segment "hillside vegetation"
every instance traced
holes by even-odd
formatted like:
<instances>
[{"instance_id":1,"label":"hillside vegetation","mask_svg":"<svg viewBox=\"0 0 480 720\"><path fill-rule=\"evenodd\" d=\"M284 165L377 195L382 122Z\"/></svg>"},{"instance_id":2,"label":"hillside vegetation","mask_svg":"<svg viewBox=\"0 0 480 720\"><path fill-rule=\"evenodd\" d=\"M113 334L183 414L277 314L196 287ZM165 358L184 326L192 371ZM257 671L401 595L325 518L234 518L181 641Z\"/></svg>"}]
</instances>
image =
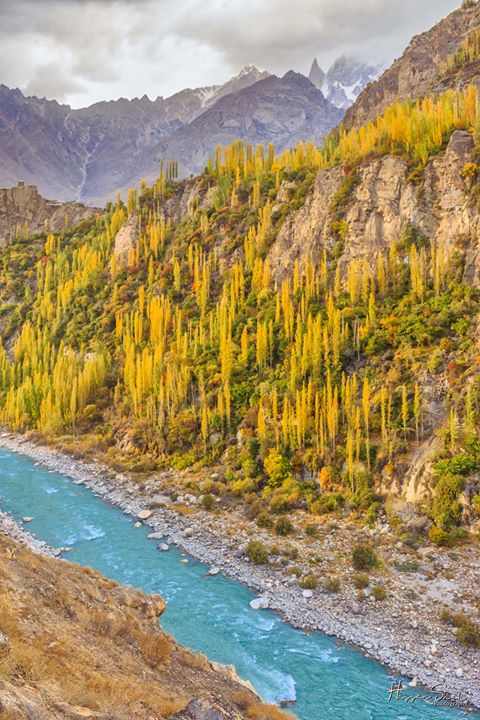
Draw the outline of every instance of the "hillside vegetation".
<instances>
[{"instance_id":1,"label":"hillside vegetation","mask_svg":"<svg viewBox=\"0 0 480 720\"><path fill-rule=\"evenodd\" d=\"M420 377L426 368L433 384L439 367L448 357L448 409L438 461L438 481L426 509L435 522L438 541L454 539L464 511L459 501L466 479L480 468L478 428L478 350L475 339L480 293L464 276L464 248L458 243L438 243L410 226L375 260L342 258L346 231L345 208L358 182L357 166L387 152L404 158L410 163L412 182L418 182L428 157L443 150L455 129L477 133L478 99L474 86L414 102L398 103L361 129L336 130L321 149L307 144L276 157L273 147L253 149L239 142L221 150L196 180L175 181L175 163L163 168L156 185L129 192L128 203L109 204L102 218L64 233L12 243L1 255L0 413L3 422L16 431L32 430L99 453L112 464L142 470L166 467L187 468L222 463L228 483L211 483L211 493L245 500L255 513L301 507L316 513L345 507L373 520L381 504L380 486L430 432ZM318 171L341 164L345 176L330 206L330 243L320 256L297 259L289 275L277 281L268 253L286 219L305 203ZM479 166L473 161L463 171L475 203ZM480 496L475 494L469 513L478 512Z\"/></svg>"}]
</instances>

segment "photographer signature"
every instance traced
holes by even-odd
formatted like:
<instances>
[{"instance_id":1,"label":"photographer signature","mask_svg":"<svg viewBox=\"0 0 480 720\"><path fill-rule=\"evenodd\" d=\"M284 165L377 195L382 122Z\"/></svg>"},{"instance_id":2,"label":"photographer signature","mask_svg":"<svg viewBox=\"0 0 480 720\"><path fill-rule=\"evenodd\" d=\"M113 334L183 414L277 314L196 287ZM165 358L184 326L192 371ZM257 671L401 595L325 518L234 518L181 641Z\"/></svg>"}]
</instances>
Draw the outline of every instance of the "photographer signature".
<instances>
[{"instance_id":1,"label":"photographer signature","mask_svg":"<svg viewBox=\"0 0 480 720\"><path fill-rule=\"evenodd\" d=\"M420 701L438 707L463 708L467 708L471 705L465 698L459 697L455 697L439 689L435 685L431 687L425 692L412 694L408 692L409 688L400 681L392 681L391 685L388 691L388 702L394 700L409 703L415 703Z\"/></svg>"}]
</instances>

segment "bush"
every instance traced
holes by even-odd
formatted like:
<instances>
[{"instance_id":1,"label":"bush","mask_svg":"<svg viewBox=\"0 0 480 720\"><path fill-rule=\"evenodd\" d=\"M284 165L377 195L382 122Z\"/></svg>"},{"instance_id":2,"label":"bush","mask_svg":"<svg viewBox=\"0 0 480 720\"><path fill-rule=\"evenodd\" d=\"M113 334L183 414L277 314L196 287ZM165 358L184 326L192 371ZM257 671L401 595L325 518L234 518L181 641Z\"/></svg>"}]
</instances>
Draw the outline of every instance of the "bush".
<instances>
[{"instance_id":1,"label":"bush","mask_svg":"<svg viewBox=\"0 0 480 720\"><path fill-rule=\"evenodd\" d=\"M304 589L310 589L312 590L318 587L318 581L316 576L312 573L302 577L299 583L300 587Z\"/></svg>"},{"instance_id":2,"label":"bush","mask_svg":"<svg viewBox=\"0 0 480 720\"><path fill-rule=\"evenodd\" d=\"M354 548L352 552L352 561L353 567L357 570L366 570L374 568L378 566L378 560L374 549L366 543L359 543Z\"/></svg>"},{"instance_id":3,"label":"bush","mask_svg":"<svg viewBox=\"0 0 480 720\"><path fill-rule=\"evenodd\" d=\"M294 528L293 524L290 521L287 517L280 517L277 521L275 526L275 530L276 534L282 536L286 536L293 532Z\"/></svg>"},{"instance_id":4,"label":"bush","mask_svg":"<svg viewBox=\"0 0 480 720\"><path fill-rule=\"evenodd\" d=\"M205 494L207 495L204 495L201 502L202 502L202 506L205 510L210 511L214 508L215 504L215 500L214 496L210 494Z\"/></svg>"},{"instance_id":5,"label":"bush","mask_svg":"<svg viewBox=\"0 0 480 720\"><path fill-rule=\"evenodd\" d=\"M385 587L381 585L378 585L373 587L371 593L374 598L378 601L382 601L386 599L387 593Z\"/></svg>"},{"instance_id":6,"label":"bush","mask_svg":"<svg viewBox=\"0 0 480 720\"><path fill-rule=\"evenodd\" d=\"M319 533L318 528L315 524L307 524L305 528L305 534L309 537L317 537ZM479 497L478 495L479 499L480 501L480 495Z\"/></svg>"},{"instance_id":7,"label":"bush","mask_svg":"<svg viewBox=\"0 0 480 720\"><path fill-rule=\"evenodd\" d=\"M257 516L256 521L256 523L258 527L263 528L272 528L273 526L273 521L270 515L266 512L262 512Z\"/></svg>"},{"instance_id":8,"label":"bush","mask_svg":"<svg viewBox=\"0 0 480 720\"><path fill-rule=\"evenodd\" d=\"M268 561L268 551L264 544L259 541L253 540L248 543L245 551L246 555L253 564L258 565L266 564Z\"/></svg>"},{"instance_id":9,"label":"bush","mask_svg":"<svg viewBox=\"0 0 480 720\"><path fill-rule=\"evenodd\" d=\"M441 528L437 527L434 527L429 530L428 535L430 541L434 544L440 546L446 546L451 545L451 538L450 534Z\"/></svg>"},{"instance_id":10,"label":"bush","mask_svg":"<svg viewBox=\"0 0 480 720\"><path fill-rule=\"evenodd\" d=\"M268 483L270 487L275 488L280 486L286 478L290 476L292 468L289 460L276 449L272 448L268 454L264 461L264 469L269 479Z\"/></svg>"},{"instance_id":11,"label":"bush","mask_svg":"<svg viewBox=\"0 0 480 720\"><path fill-rule=\"evenodd\" d=\"M328 514L336 511L340 509L344 506L344 499L342 495L338 494L325 494L310 504L310 512L314 514Z\"/></svg>"},{"instance_id":12,"label":"bush","mask_svg":"<svg viewBox=\"0 0 480 720\"><path fill-rule=\"evenodd\" d=\"M354 576L353 581L355 588L360 589L364 589L368 587L370 581L368 575L364 574L365 573L361 573Z\"/></svg>"},{"instance_id":13,"label":"bush","mask_svg":"<svg viewBox=\"0 0 480 720\"><path fill-rule=\"evenodd\" d=\"M469 647L480 648L480 626L473 621L464 613L453 613L449 610L445 608L440 612L440 619L444 622L453 626L457 629L456 632L457 639L463 644Z\"/></svg>"},{"instance_id":14,"label":"bush","mask_svg":"<svg viewBox=\"0 0 480 720\"><path fill-rule=\"evenodd\" d=\"M480 627L476 625L472 622L468 622L470 623L464 625L457 629L457 633L456 634L459 641L464 645L475 648L480 649Z\"/></svg>"},{"instance_id":15,"label":"bush","mask_svg":"<svg viewBox=\"0 0 480 720\"><path fill-rule=\"evenodd\" d=\"M331 593L338 593L340 590L340 582L339 578L334 577L336 578L328 578L324 581L323 586L326 592Z\"/></svg>"}]
</instances>

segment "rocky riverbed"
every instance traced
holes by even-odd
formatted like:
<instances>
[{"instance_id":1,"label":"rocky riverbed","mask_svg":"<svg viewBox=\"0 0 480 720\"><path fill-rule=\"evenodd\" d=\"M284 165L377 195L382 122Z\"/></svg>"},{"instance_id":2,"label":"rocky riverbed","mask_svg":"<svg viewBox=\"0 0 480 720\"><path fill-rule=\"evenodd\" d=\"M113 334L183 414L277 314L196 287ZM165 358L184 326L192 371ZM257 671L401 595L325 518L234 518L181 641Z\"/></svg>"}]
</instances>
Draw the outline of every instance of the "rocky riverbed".
<instances>
[{"instance_id":1,"label":"rocky riverbed","mask_svg":"<svg viewBox=\"0 0 480 720\"><path fill-rule=\"evenodd\" d=\"M48 557L54 557L59 558L68 548L53 548L43 541L38 539L31 533L26 530L24 526L8 514L0 510L0 533L4 533L16 541L28 547L35 553ZM1 496L0 503L1 505Z\"/></svg>"},{"instance_id":2,"label":"rocky riverbed","mask_svg":"<svg viewBox=\"0 0 480 720\"><path fill-rule=\"evenodd\" d=\"M465 612L471 617L478 616L478 590L480 586L480 553L477 545L465 545L456 553L429 546L415 550L395 541L385 523L371 529L361 529L343 518L320 529L318 536L313 538L297 533L287 538L277 538L248 521L236 510L208 512L200 508L197 496L187 494L173 501L170 496L171 474L157 474L140 486L125 474L118 474L99 464L75 460L64 454L6 433L0 436L0 447L24 454L53 471L65 474L131 515L134 522L143 522L152 528L152 539L176 545L213 568L257 591L262 599L259 605L278 611L294 626L325 632L360 648L364 654L411 678L413 684L440 688L457 700L480 708L480 651L459 645L452 628L441 622L439 615L442 608ZM371 578L371 586L385 586L386 598L377 601L368 586L362 595L353 585L349 553L354 542L366 539L373 543L382 561L382 569ZM36 551L58 554L58 550L46 548L20 525L1 514L0 530L26 542ZM327 578L334 575L341 582L339 591L331 594L320 588L305 592L299 585L298 578L308 572ZM262 566L253 566L244 555L244 547L252 537L263 541L271 550L270 564Z\"/></svg>"}]
</instances>

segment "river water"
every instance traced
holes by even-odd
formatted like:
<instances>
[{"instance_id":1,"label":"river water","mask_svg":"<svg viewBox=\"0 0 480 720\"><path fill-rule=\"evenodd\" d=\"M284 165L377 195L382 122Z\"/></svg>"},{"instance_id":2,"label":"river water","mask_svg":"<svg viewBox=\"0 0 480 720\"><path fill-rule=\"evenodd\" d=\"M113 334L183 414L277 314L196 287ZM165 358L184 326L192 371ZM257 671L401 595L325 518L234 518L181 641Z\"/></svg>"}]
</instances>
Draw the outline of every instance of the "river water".
<instances>
[{"instance_id":1,"label":"river water","mask_svg":"<svg viewBox=\"0 0 480 720\"><path fill-rule=\"evenodd\" d=\"M118 582L163 595L168 605L160 623L179 642L195 650L204 652L210 659L235 665L239 675L250 681L266 701L275 702L297 698L292 709L301 720L433 720L460 719L465 715L462 710L434 707L421 701L411 704L387 699L392 678L383 667L321 633L308 633L295 629L270 610L253 611L248 604L255 595L245 587L223 576L207 577L208 568L173 547L167 552L156 551L156 543L147 539L148 528L135 529L131 518L63 475L51 472L26 457L0 449L0 485L1 507L18 519L29 515L35 519L27 528L52 546L72 546L72 551L66 557L71 561L92 567Z\"/></svg>"}]
</instances>

